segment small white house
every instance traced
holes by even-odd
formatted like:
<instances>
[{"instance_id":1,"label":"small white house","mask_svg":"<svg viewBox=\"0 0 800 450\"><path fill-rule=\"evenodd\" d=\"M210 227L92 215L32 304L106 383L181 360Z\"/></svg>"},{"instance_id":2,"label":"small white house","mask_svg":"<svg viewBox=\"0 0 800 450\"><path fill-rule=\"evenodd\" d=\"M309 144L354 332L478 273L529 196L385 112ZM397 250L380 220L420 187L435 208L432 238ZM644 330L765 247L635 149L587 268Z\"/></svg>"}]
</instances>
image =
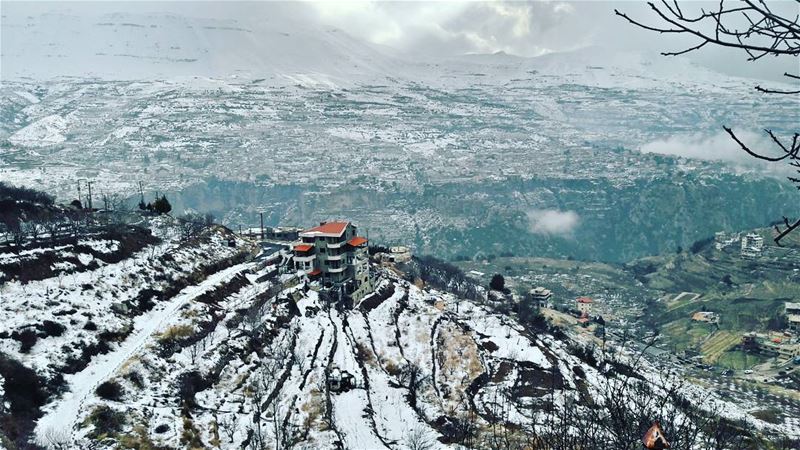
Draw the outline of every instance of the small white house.
<instances>
[{"instance_id":1,"label":"small white house","mask_svg":"<svg viewBox=\"0 0 800 450\"><path fill-rule=\"evenodd\" d=\"M754 233L750 233L741 238L741 256L744 258L756 258L760 256L762 252L764 243L763 238L759 235Z\"/></svg>"}]
</instances>

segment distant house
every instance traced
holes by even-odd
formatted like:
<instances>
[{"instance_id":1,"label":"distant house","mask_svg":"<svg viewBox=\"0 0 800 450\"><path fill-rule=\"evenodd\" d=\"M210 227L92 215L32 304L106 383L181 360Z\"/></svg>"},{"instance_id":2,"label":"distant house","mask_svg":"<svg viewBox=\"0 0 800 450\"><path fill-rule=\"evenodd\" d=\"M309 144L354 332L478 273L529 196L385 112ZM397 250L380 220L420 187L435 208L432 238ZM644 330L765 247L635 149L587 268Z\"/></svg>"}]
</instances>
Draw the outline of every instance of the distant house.
<instances>
[{"instance_id":1,"label":"distant house","mask_svg":"<svg viewBox=\"0 0 800 450\"><path fill-rule=\"evenodd\" d=\"M800 303L796 302L785 302L785 312L790 329L800 331Z\"/></svg>"},{"instance_id":2,"label":"distant house","mask_svg":"<svg viewBox=\"0 0 800 450\"><path fill-rule=\"evenodd\" d=\"M390 248L390 252L389 257L392 262L409 262L412 258L412 254L409 248L404 246L395 246Z\"/></svg>"},{"instance_id":3,"label":"distant house","mask_svg":"<svg viewBox=\"0 0 800 450\"><path fill-rule=\"evenodd\" d=\"M304 272L309 278L320 280L323 285L333 288L343 294L350 295L356 302L372 291L369 273L367 247L367 239L357 235L357 228L349 222L322 222L319 226L302 231L298 233L300 240L292 244L294 265L296 270Z\"/></svg>"},{"instance_id":4,"label":"distant house","mask_svg":"<svg viewBox=\"0 0 800 450\"><path fill-rule=\"evenodd\" d=\"M552 297L552 292L544 287L536 287L531 289L528 293L528 298L531 302L539 308L543 308L548 306L550 301Z\"/></svg>"},{"instance_id":5,"label":"distant house","mask_svg":"<svg viewBox=\"0 0 800 450\"><path fill-rule=\"evenodd\" d=\"M700 311L696 312L692 315L692 321L700 322L713 323L719 323L719 316L716 312Z\"/></svg>"},{"instance_id":6,"label":"distant house","mask_svg":"<svg viewBox=\"0 0 800 450\"><path fill-rule=\"evenodd\" d=\"M777 336L753 333L748 333L742 336L741 346L742 350L760 353L768 356L772 356L776 357L780 360L788 360L800 356L800 344L796 344Z\"/></svg>"},{"instance_id":7,"label":"distant house","mask_svg":"<svg viewBox=\"0 0 800 450\"><path fill-rule=\"evenodd\" d=\"M583 296L576 299L576 309L583 314L588 316L591 312L591 309L593 304L593 300L588 297Z\"/></svg>"},{"instance_id":8,"label":"distant house","mask_svg":"<svg viewBox=\"0 0 800 450\"><path fill-rule=\"evenodd\" d=\"M741 256L744 258L756 258L760 256L762 252L763 248L763 237L754 233L750 233L741 238Z\"/></svg>"},{"instance_id":9,"label":"distant house","mask_svg":"<svg viewBox=\"0 0 800 450\"><path fill-rule=\"evenodd\" d=\"M722 250L740 240L739 234L729 234L725 232L720 231L720 232L715 233L714 245L717 250Z\"/></svg>"},{"instance_id":10,"label":"distant house","mask_svg":"<svg viewBox=\"0 0 800 450\"><path fill-rule=\"evenodd\" d=\"M662 450L669 449L671 446L664 435L664 433L658 422L654 422L651 428L644 434L642 441L646 449L651 450Z\"/></svg>"},{"instance_id":11,"label":"distant house","mask_svg":"<svg viewBox=\"0 0 800 450\"><path fill-rule=\"evenodd\" d=\"M335 366L334 365L328 373L328 386L331 392L337 393L346 392L356 387L355 379L353 375L346 371L342 370Z\"/></svg>"},{"instance_id":12,"label":"distant house","mask_svg":"<svg viewBox=\"0 0 800 450\"><path fill-rule=\"evenodd\" d=\"M297 240L302 229L295 227L265 227L265 238L269 240L289 241L293 241Z\"/></svg>"}]
</instances>

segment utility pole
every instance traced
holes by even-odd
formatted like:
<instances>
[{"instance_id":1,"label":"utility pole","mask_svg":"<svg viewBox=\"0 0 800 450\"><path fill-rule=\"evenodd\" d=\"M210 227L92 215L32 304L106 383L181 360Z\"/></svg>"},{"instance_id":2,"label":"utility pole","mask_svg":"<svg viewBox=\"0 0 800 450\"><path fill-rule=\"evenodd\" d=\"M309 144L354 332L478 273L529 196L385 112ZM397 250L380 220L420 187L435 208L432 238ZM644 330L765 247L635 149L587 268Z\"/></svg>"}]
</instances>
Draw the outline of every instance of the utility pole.
<instances>
[{"instance_id":1,"label":"utility pole","mask_svg":"<svg viewBox=\"0 0 800 450\"><path fill-rule=\"evenodd\" d=\"M260 226L261 228L260 233L261 231L260 237L263 242L264 238L264 228L263 211L261 211L259 212L260 216Z\"/></svg>"},{"instance_id":2,"label":"utility pole","mask_svg":"<svg viewBox=\"0 0 800 450\"><path fill-rule=\"evenodd\" d=\"M92 210L92 186L93 182L89 181L87 181L88 188L89 194L89 208L91 212Z\"/></svg>"},{"instance_id":3,"label":"utility pole","mask_svg":"<svg viewBox=\"0 0 800 450\"><path fill-rule=\"evenodd\" d=\"M78 179L77 181L78 193L78 201L81 202L81 207L83 207L81 193L81 179Z\"/></svg>"}]
</instances>

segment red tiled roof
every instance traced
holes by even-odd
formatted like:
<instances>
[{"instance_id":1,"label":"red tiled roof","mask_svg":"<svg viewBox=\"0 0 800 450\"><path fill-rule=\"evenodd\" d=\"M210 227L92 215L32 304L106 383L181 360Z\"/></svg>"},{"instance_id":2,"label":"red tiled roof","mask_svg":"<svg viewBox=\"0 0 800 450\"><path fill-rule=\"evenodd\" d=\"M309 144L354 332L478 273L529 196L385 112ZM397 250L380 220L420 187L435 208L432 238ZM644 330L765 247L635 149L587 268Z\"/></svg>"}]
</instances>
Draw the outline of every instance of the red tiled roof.
<instances>
[{"instance_id":1,"label":"red tiled roof","mask_svg":"<svg viewBox=\"0 0 800 450\"><path fill-rule=\"evenodd\" d=\"M357 236L348 241L348 244L354 247L356 247L362 245L369 241L365 238L360 236Z\"/></svg>"},{"instance_id":2,"label":"red tiled roof","mask_svg":"<svg viewBox=\"0 0 800 450\"><path fill-rule=\"evenodd\" d=\"M302 244L294 246L294 250L298 252L305 252L311 250L313 247L313 245L307 244Z\"/></svg>"},{"instance_id":3,"label":"red tiled roof","mask_svg":"<svg viewBox=\"0 0 800 450\"><path fill-rule=\"evenodd\" d=\"M315 269L308 273L309 276L316 276L322 273L320 269L318 268Z\"/></svg>"},{"instance_id":4,"label":"red tiled roof","mask_svg":"<svg viewBox=\"0 0 800 450\"><path fill-rule=\"evenodd\" d=\"M670 443L666 439L662 430L658 422L654 422L653 426L645 433L642 440L645 448L653 450L661 450L671 448Z\"/></svg>"},{"instance_id":5,"label":"red tiled roof","mask_svg":"<svg viewBox=\"0 0 800 450\"><path fill-rule=\"evenodd\" d=\"M349 222L329 222L319 226L309 229L303 231L302 233L317 233L322 234L341 235L349 224Z\"/></svg>"},{"instance_id":6,"label":"red tiled roof","mask_svg":"<svg viewBox=\"0 0 800 450\"><path fill-rule=\"evenodd\" d=\"M581 297L577 298L577 300L578 303L593 303L593 301L591 298L587 297Z\"/></svg>"}]
</instances>

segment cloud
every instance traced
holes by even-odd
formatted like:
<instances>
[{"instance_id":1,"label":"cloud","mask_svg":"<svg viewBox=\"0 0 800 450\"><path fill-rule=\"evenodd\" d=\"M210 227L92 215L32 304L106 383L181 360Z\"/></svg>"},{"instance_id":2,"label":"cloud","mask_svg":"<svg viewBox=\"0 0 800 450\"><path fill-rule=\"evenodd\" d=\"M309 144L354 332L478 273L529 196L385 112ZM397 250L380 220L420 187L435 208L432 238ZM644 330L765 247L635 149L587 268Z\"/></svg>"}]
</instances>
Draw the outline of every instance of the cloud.
<instances>
[{"instance_id":1,"label":"cloud","mask_svg":"<svg viewBox=\"0 0 800 450\"><path fill-rule=\"evenodd\" d=\"M761 165L760 161L745 153L727 133L721 132L716 134L705 134L701 133L672 136L662 140L657 140L643 145L639 148L642 153L654 153L706 160L719 161L751 166ZM764 154L772 155L776 147L765 134L748 131L737 131L737 137L748 145L748 147Z\"/></svg>"},{"instance_id":2,"label":"cloud","mask_svg":"<svg viewBox=\"0 0 800 450\"><path fill-rule=\"evenodd\" d=\"M530 231L536 234L561 236L564 237L570 237L575 229L580 224L580 217L575 211L561 211L552 209L538 210L527 211Z\"/></svg>"},{"instance_id":3,"label":"cloud","mask_svg":"<svg viewBox=\"0 0 800 450\"><path fill-rule=\"evenodd\" d=\"M354 35L363 37L374 43L385 45L409 52L420 52L430 55L455 55L469 53L490 53L501 51L524 56L535 56L549 52L551 47L561 50L577 48L592 43L582 37L575 42L576 34L571 32L573 27L565 27L565 21L575 14L575 9L572 4L560 1L513 2L506 1L483 1L479 2L359 2L355 4L336 2L315 2L309 3L317 10L321 22L334 25Z\"/></svg>"},{"instance_id":4,"label":"cloud","mask_svg":"<svg viewBox=\"0 0 800 450\"><path fill-rule=\"evenodd\" d=\"M643 30L629 24L614 14L615 7L645 23L658 24L658 20L645 2L618 1L517 1L497 0L458 2L408 1L354 1L318 0L305 3L316 11L318 22L342 29L349 34L376 44L386 45L413 55L448 56L469 53L493 53L499 51L527 57L553 52L564 52L592 46L624 51L641 51L653 54L669 50L675 51L696 45L698 41L690 36L674 35L668 36ZM796 58L769 58L747 62L747 55L736 49L708 46L700 51L687 54L686 58L711 69L732 75L784 81L783 73L796 71ZM683 7L696 12L703 8L714 8L714 2L697 1ZM773 8L791 16L793 2L777 2Z\"/></svg>"}]
</instances>

